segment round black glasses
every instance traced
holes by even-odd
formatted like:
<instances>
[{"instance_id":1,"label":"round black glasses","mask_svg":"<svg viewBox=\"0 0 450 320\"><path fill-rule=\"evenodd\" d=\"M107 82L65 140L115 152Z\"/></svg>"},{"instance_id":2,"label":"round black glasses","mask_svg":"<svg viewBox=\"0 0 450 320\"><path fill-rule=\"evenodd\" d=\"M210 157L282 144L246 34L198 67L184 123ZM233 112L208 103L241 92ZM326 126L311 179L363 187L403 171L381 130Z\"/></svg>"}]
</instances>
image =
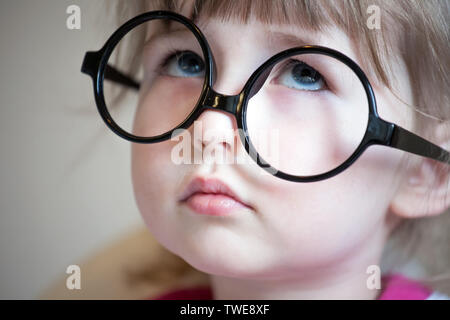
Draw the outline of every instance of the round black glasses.
<instances>
[{"instance_id":1,"label":"round black glasses","mask_svg":"<svg viewBox=\"0 0 450 320\"><path fill-rule=\"evenodd\" d=\"M364 73L355 62L341 53L329 48L311 45L292 48L274 55L253 72L238 95L225 95L214 91L213 87L216 77L216 66L213 55L204 35L192 21L185 17L169 11L151 11L138 16L125 23L111 36L100 50L86 53L81 71L91 76L94 84L94 93L98 111L108 127L121 137L135 143L156 143L170 139L183 129L188 129L204 110L216 109L233 115L236 120L239 137L250 157L262 168L273 175L286 180L297 182L312 182L332 177L349 167L369 145L382 145L402 150L450 164L449 152L397 125L381 119L377 112L375 96L372 87ZM124 48L133 55L123 56Z\"/></svg>"}]
</instances>

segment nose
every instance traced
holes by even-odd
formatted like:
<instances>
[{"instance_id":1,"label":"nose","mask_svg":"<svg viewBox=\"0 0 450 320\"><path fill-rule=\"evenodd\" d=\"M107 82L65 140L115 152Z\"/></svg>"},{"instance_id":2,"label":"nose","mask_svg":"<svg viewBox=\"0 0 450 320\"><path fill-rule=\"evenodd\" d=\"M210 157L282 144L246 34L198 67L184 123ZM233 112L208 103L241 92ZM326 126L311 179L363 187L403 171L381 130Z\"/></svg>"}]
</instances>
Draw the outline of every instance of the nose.
<instances>
[{"instance_id":1,"label":"nose","mask_svg":"<svg viewBox=\"0 0 450 320\"><path fill-rule=\"evenodd\" d=\"M242 157L243 152L239 146L240 140L237 121L241 121L239 115L243 104L244 92L238 93L247 79L243 68L237 70L229 68L224 68L220 74L216 68L216 78L213 85L208 87L203 99L200 103L200 108L198 116L194 123L194 150L203 152L203 156L209 156L209 152L213 150L215 161L219 158L218 153L226 157L232 156L235 161L235 157ZM215 90L220 90L220 93ZM236 93L235 95L229 94Z\"/></svg>"},{"instance_id":2,"label":"nose","mask_svg":"<svg viewBox=\"0 0 450 320\"><path fill-rule=\"evenodd\" d=\"M194 123L194 148L196 152L201 152L204 160L208 160L213 159L215 162L226 159L233 160L229 157L234 157L238 142L237 139L238 127L235 116L238 104L239 96L225 96L215 93L210 92L207 96L202 105L202 109L200 114Z\"/></svg>"}]
</instances>

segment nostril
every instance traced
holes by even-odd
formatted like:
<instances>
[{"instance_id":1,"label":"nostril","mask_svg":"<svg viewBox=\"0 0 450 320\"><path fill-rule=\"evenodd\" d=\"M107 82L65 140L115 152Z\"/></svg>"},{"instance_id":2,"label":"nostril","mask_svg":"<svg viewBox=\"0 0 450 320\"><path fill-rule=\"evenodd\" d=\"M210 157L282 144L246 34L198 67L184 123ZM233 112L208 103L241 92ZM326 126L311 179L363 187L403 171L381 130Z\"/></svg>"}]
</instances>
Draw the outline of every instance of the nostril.
<instances>
[{"instance_id":1,"label":"nostril","mask_svg":"<svg viewBox=\"0 0 450 320\"><path fill-rule=\"evenodd\" d=\"M219 146L225 150L230 151L231 149L231 140L230 142L226 141L222 141L215 144L214 148L216 148ZM209 149L212 142L213 143L214 143L214 139L209 139L211 140L203 140L202 143L202 148L204 149L208 147Z\"/></svg>"},{"instance_id":2,"label":"nostril","mask_svg":"<svg viewBox=\"0 0 450 320\"><path fill-rule=\"evenodd\" d=\"M217 163L222 159L226 159L223 161L232 161L235 152L237 141L236 135L238 135L236 118L229 114L221 110L214 109L212 110L204 110L202 112L194 123L193 133L194 135L194 146L196 154L201 154L208 159L214 159L214 163L218 159Z\"/></svg>"},{"instance_id":3,"label":"nostril","mask_svg":"<svg viewBox=\"0 0 450 320\"><path fill-rule=\"evenodd\" d=\"M203 161L218 163L216 164L226 164L233 163L235 156L235 142L230 138L223 136L221 133L220 136L211 137L210 135L208 139L202 140L201 145L201 151Z\"/></svg>"}]
</instances>

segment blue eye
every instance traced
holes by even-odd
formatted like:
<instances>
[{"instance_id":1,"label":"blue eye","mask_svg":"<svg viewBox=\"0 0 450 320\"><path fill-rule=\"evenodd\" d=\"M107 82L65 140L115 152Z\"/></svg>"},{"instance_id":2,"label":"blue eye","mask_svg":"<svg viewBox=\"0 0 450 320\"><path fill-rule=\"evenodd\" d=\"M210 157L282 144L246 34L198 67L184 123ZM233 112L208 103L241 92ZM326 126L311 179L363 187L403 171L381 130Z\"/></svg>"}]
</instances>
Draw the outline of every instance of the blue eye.
<instances>
[{"instance_id":1,"label":"blue eye","mask_svg":"<svg viewBox=\"0 0 450 320\"><path fill-rule=\"evenodd\" d=\"M277 76L276 82L289 88L298 90L311 91L317 91L326 89L327 87L325 80L319 72L307 64L303 62L296 60L290 60L284 68L286 68L278 78Z\"/></svg>"},{"instance_id":2,"label":"blue eye","mask_svg":"<svg viewBox=\"0 0 450 320\"><path fill-rule=\"evenodd\" d=\"M202 58L194 52L188 51L184 51L180 52L176 52L165 59L163 65L164 73L171 76L178 77L199 77L203 76L205 65Z\"/></svg>"}]
</instances>

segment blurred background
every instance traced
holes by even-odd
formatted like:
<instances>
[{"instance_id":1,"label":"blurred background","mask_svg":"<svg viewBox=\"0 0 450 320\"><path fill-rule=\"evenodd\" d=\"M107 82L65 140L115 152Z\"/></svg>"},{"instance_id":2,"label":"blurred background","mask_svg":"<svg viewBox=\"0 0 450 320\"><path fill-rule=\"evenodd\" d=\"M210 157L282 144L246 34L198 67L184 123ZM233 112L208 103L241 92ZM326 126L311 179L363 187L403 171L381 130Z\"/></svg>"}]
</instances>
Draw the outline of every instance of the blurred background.
<instances>
[{"instance_id":1,"label":"blurred background","mask_svg":"<svg viewBox=\"0 0 450 320\"><path fill-rule=\"evenodd\" d=\"M96 110L91 79L79 71L85 51L99 49L117 25L114 13L105 0L38 0L0 0L0 101L1 111L0 120L1 180L0 203L0 299L33 299L65 273L69 265L80 265L89 256L106 247L111 241L142 227L143 223L134 202L130 173L130 144L114 135L103 123ZM65 12L71 4L81 8L81 29L69 30L65 24L70 14Z\"/></svg>"}]
</instances>

